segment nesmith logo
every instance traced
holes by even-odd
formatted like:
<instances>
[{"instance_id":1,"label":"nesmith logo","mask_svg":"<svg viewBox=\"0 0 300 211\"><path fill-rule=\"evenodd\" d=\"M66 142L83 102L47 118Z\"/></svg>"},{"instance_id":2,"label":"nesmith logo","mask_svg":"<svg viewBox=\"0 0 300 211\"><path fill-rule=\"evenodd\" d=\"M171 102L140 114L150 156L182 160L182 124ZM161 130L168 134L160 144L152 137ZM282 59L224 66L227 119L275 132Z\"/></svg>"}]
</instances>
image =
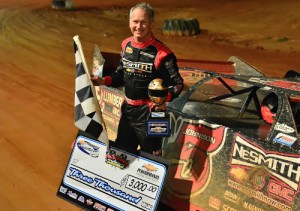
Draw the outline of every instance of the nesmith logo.
<instances>
[{"instance_id":1,"label":"nesmith logo","mask_svg":"<svg viewBox=\"0 0 300 211\"><path fill-rule=\"evenodd\" d=\"M134 62L124 59L123 57L122 61L123 63L123 67L126 68L135 69L151 73L153 64L149 63Z\"/></svg>"},{"instance_id":2,"label":"nesmith logo","mask_svg":"<svg viewBox=\"0 0 300 211\"><path fill-rule=\"evenodd\" d=\"M254 167L258 167L263 166L271 174L279 179L284 182L295 190L298 190L299 186L300 176L300 160L299 156L297 156L290 154L282 154L268 153L260 147L252 145L250 143L238 136L236 136L232 156L231 165L240 165L245 166L253 168Z\"/></svg>"}]
</instances>

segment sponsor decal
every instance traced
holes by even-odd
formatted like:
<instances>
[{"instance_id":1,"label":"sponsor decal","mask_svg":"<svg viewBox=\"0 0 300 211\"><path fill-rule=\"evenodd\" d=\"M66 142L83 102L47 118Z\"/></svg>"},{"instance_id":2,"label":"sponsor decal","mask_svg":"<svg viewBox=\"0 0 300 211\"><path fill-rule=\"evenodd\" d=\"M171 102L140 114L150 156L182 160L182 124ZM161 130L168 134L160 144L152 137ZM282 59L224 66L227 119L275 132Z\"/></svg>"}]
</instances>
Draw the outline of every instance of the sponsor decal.
<instances>
[{"instance_id":1,"label":"sponsor decal","mask_svg":"<svg viewBox=\"0 0 300 211\"><path fill-rule=\"evenodd\" d=\"M150 204L146 202L142 202L141 207L142 207L148 210L151 210L153 206Z\"/></svg>"},{"instance_id":2,"label":"sponsor decal","mask_svg":"<svg viewBox=\"0 0 300 211\"><path fill-rule=\"evenodd\" d=\"M165 62L166 69L167 68L169 68L174 65L173 59L169 59L171 60Z\"/></svg>"},{"instance_id":3,"label":"sponsor decal","mask_svg":"<svg viewBox=\"0 0 300 211\"><path fill-rule=\"evenodd\" d=\"M125 68L132 69L135 71L133 72L142 73L142 72L151 73L152 71L153 65L154 64L150 63L134 62L127 60L123 58L122 60L123 64L124 69Z\"/></svg>"},{"instance_id":4,"label":"sponsor decal","mask_svg":"<svg viewBox=\"0 0 300 211\"><path fill-rule=\"evenodd\" d=\"M247 171L243 168L235 167L237 168L231 168L229 172L231 176L235 178L236 180L241 181L249 181L250 177L250 176Z\"/></svg>"},{"instance_id":5,"label":"sponsor decal","mask_svg":"<svg viewBox=\"0 0 300 211\"><path fill-rule=\"evenodd\" d=\"M290 147L290 146L294 145L293 144L297 139L298 138L294 137L281 133L277 134L275 138L273 140L274 142L285 145Z\"/></svg>"},{"instance_id":6,"label":"sponsor decal","mask_svg":"<svg viewBox=\"0 0 300 211\"><path fill-rule=\"evenodd\" d=\"M147 121L147 136L151 136L164 137L168 137L170 133L169 120L166 118L149 118Z\"/></svg>"},{"instance_id":7,"label":"sponsor decal","mask_svg":"<svg viewBox=\"0 0 300 211\"><path fill-rule=\"evenodd\" d=\"M171 136L167 139L167 143L164 142L165 148L169 150L165 152L165 157L171 161L168 177L166 181L166 189L173 195L183 199L190 199L197 196L204 191L210 181L213 165L211 165L212 157L222 149L225 141L223 140L226 136L226 129L222 126L208 123L202 120L190 120L180 117L176 120L173 113L170 113L171 131ZM182 182L178 183L178 178Z\"/></svg>"},{"instance_id":8,"label":"sponsor decal","mask_svg":"<svg viewBox=\"0 0 300 211\"><path fill-rule=\"evenodd\" d=\"M78 195L74 192L70 190L69 190L67 194L68 196L74 199L77 199Z\"/></svg>"},{"instance_id":9,"label":"sponsor decal","mask_svg":"<svg viewBox=\"0 0 300 211\"><path fill-rule=\"evenodd\" d=\"M151 117L155 118L158 117L165 117L166 116L165 112L151 112Z\"/></svg>"},{"instance_id":10,"label":"sponsor decal","mask_svg":"<svg viewBox=\"0 0 300 211\"><path fill-rule=\"evenodd\" d=\"M234 193L228 190L226 190L224 194L224 198L236 204L239 204L240 202L240 197Z\"/></svg>"},{"instance_id":11,"label":"sponsor decal","mask_svg":"<svg viewBox=\"0 0 300 211\"><path fill-rule=\"evenodd\" d=\"M147 178L156 179L154 180L159 180L159 175L158 175L154 173L158 170L153 165L149 163L150 164L145 164L141 167L143 168L138 168L137 170L137 174L140 175L146 176Z\"/></svg>"},{"instance_id":12,"label":"sponsor decal","mask_svg":"<svg viewBox=\"0 0 300 211\"><path fill-rule=\"evenodd\" d=\"M262 189L265 185L266 181L266 177L265 173L262 172L264 171L258 171L257 173L256 171L252 179L252 180L254 187L258 190Z\"/></svg>"},{"instance_id":13,"label":"sponsor decal","mask_svg":"<svg viewBox=\"0 0 300 211\"><path fill-rule=\"evenodd\" d=\"M264 209L258 207L252 204L245 201L243 204L243 208L247 209L245 210L256 211L264 211Z\"/></svg>"},{"instance_id":14,"label":"sponsor decal","mask_svg":"<svg viewBox=\"0 0 300 211\"><path fill-rule=\"evenodd\" d=\"M273 128L276 130L280 131L284 133L292 133L296 131L291 127L287 125L284 123L276 123L275 127Z\"/></svg>"},{"instance_id":15,"label":"sponsor decal","mask_svg":"<svg viewBox=\"0 0 300 211\"><path fill-rule=\"evenodd\" d=\"M161 125L165 127L165 128L158 126L156 125L158 124L150 124L150 132L161 133L165 133L167 130L166 126L168 125Z\"/></svg>"},{"instance_id":16,"label":"sponsor decal","mask_svg":"<svg viewBox=\"0 0 300 211\"><path fill-rule=\"evenodd\" d=\"M126 53L130 53L130 55L133 51L132 48L128 47L126 47L125 51Z\"/></svg>"},{"instance_id":17,"label":"sponsor decal","mask_svg":"<svg viewBox=\"0 0 300 211\"><path fill-rule=\"evenodd\" d=\"M219 210L221 205L221 200L218 199L212 196L210 196L209 201L209 206L217 210Z\"/></svg>"},{"instance_id":18,"label":"sponsor decal","mask_svg":"<svg viewBox=\"0 0 300 211\"><path fill-rule=\"evenodd\" d=\"M263 168L273 177L284 183L296 191L299 189L300 171L300 155L291 154L277 153L273 151L268 152L261 147L255 144L250 142L239 136L235 136L234 144L231 155L231 163L232 167L236 166L237 167L241 166L251 168L255 171L255 169L259 170Z\"/></svg>"},{"instance_id":19,"label":"sponsor decal","mask_svg":"<svg viewBox=\"0 0 300 211\"><path fill-rule=\"evenodd\" d=\"M83 204L85 200L86 199L82 196L79 196L78 199L78 201L82 202Z\"/></svg>"},{"instance_id":20,"label":"sponsor decal","mask_svg":"<svg viewBox=\"0 0 300 211\"><path fill-rule=\"evenodd\" d=\"M182 83L183 82L182 79L174 67L170 67L172 68L167 69L170 75L170 78L174 81L178 83Z\"/></svg>"},{"instance_id":21,"label":"sponsor decal","mask_svg":"<svg viewBox=\"0 0 300 211\"><path fill-rule=\"evenodd\" d=\"M222 211L238 211L238 210L228 205L224 204L222 208Z\"/></svg>"},{"instance_id":22,"label":"sponsor decal","mask_svg":"<svg viewBox=\"0 0 300 211\"><path fill-rule=\"evenodd\" d=\"M230 179L228 179L228 186L237 190L245 194L250 197L254 198L262 202L280 210L287 211L291 211L292 209L291 207L272 198L265 195L261 192L257 191L253 189L238 183Z\"/></svg>"},{"instance_id":23,"label":"sponsor decal","mask_svg":"<svg viewBox=\"0 0 300 211\"><path fill-rule=\"evenodd\" d=\"M95 209L101 211L105 211L106 210L106 206L103 206L103 205L96 202L93 207Z\"/></svg>"},{"instance_id":24,"label":"sponsor decal","mask_svg":"<svg viewBox=\"0 0 300 211\"><path fill-rule=\"evenodd\" d=\"M266 179L265 175L262 170L258 168L254 168L248 169L236 167L232 167L229 172L229 174L236 180L245 183L252 181L253 184L256 189L262 189L265 185Z\"/></svg>"},{"instance_id":25,"label":"sponsor decal","mask_svg":"<svg viewBox=\"0 0 300 211\"><path fill-rule=\"evenodd\" d=\"M140 54L150 58L154 58L156 56L142 51L141 50Z\"/></svg>"},{"instance_id":26,"label":"sponsor decal","mask_svg":"<svg viewBox=\"0 0 300 211\"><path fill-rule=\"evenodd\" d=\"M268 189L267 189L269 193L277 198L278 198L285 201L289 203L293 202L295 195L295 191L290 189L291 188L285 187L284 187L280 184L273 180L271 180L268 185Z\"/></svg>"},{"instance_id":27,"label":"sponsor decal","mask_svg":"<svg viewBox=\"0 0 300 211\"><path fill-rule=\"evenodd\" d=\"M59 192L60 192L64 194L66 194L66 193L68 189L68 188L61 186L60 185Z\"/></svg>"},{"instance_id":28,"label":"sponsor decal","mask_svg":"<svg viewBox=\"0 0 300 211\"><path fill-rule=\"evenodd\" d=\"M215 143L216 138L215 140L215 138L210 136L196 131L189 128L188 128L182 133L188 136L192 136L200 139L211 143Z\"/></svg>"},{"instance_id":29,"label":"sponsor decal","mask_svg":"<svg viewBox=\"0 0 300 211\"><path fill-rule=\"evenodd\" d=\"M87 205L90 206L94 203L93 202L91 199L87 199L86 202Z\"/></svg>"},{"instance_id":30,"label":"sponsor decal","mask_svg":"<svg viewBox=\"0 0 300 211\"><path fill-rule=\"evenodd\" d=\"M182 89L182 85L181 84L177 84L177 85L173 87L174 92L177 93ZM177 83L181 83L182 81L180 78L177 82L176 80Z\"/></svg>"},{"instance_id":31,"label":"sponsor decal","mask_svg":"<svg viewBox=\"0 0 300 211\"><path fill-rule=\"evenodd\" d=\"M97 158L99 155L99 147L96 146L92 144L87 141L83 140L79 140L77 143L77 147L83 152L86 154L90 155L92 157Z\"/></svg>"}]
</instances>

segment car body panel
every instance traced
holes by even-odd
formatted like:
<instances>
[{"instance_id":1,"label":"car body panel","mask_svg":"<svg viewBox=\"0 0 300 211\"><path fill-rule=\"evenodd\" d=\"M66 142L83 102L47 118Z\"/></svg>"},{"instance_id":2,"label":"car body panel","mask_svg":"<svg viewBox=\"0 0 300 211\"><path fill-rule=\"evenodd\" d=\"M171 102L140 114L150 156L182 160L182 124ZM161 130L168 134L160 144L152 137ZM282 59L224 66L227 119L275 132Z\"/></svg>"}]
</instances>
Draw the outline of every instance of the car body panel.
<instances>
[{"instance_id":1,"label":"car body panel","mask_svg":"<svg viewBox=\"0 0 300 211\"><path fill-rule=\"evenodd\" d=\"M261 78L259 82L236 76L207 73L209 76L197 83L181 96L169 104L167 109L171 119L171 136L163 141L163 157L171 161L171 168L166 183L166 190L162 200L176 210L223 210L268 210L272 209L285 210L296 210L300 209L299 191L300 165L299 136L289 102L291 96L298 100L300 96L299 88L277 85L282 80ZM260 112L256 107L260 107L260 102L264 95L271 92L275 92L279 100L276 120L272 125L265 123L261 118ZM217 84L217 78L221 79L222 83ZM299 83L295 82L297 87Z\"/></svg>"}]
</instances>

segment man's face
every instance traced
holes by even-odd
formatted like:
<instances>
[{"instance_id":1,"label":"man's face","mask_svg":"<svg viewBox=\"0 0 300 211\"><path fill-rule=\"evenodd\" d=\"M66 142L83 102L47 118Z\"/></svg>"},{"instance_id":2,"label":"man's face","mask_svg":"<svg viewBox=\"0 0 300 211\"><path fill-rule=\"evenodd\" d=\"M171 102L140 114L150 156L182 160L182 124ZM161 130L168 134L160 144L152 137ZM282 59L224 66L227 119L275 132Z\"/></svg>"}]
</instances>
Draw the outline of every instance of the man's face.
<instances>
[{"instance_id":1,"label":"man's face","mask_svg":"<svg viewBox=\"0 0 300 211\"><path fill-rule=\"evenodd\" d=\"M133 35L135 40L139 42L144 42L148 39L151 34L151 31L152 23L150 20L146 11L140 8L135 8L137 9L134 9L131 15L129 22L129 26L131 31Z\"/></svg>"}]
</instances>

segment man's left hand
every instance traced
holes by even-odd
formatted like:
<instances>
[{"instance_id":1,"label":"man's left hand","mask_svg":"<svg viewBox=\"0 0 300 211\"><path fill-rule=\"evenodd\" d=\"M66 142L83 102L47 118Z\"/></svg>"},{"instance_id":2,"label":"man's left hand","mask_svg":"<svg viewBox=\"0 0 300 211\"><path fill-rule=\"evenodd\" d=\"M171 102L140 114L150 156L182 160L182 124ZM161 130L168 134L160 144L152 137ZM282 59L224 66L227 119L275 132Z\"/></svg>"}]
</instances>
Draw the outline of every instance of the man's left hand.
<instances>
[{"instance_id":1,"label":"man's left hand","mask_svg":"<svg viewBox=\"0 0 300 211\"><path fill-rule=\"evenodd\" d=\"M155 111L165 111L166 109L166 102L163 103L163 104L155 106Z\"/></svg>"}]
</instances>

